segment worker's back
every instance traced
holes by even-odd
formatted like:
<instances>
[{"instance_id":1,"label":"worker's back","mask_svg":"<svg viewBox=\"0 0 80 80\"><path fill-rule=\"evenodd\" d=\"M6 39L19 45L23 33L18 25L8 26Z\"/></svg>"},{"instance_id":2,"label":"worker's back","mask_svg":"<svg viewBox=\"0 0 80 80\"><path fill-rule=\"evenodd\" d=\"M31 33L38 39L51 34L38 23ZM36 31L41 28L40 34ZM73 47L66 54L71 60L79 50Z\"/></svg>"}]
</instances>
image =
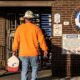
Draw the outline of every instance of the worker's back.
<instances>
[{"instance_id":1,"label":"worker's back","mask_svg":"<svg viewBox=\"0 0 80 80\"><path fill-rule=\"evenodd\" d=\"M15 33L13 44L12 48L13 54L14 55L16 54L14 53L18 50L16 49L19 49L19 56L21 57L19 57L21 61L22 65L21 76L21 80L27 80L29 76L28 76L27 72L28 74L28 67L30 62L32 69L32 73L31 80L36 80L37 76L38 64L38 60L37 62L38 58L37 56L38 54L38 41L40 45L40 46L44 52L44 57L47 57L47 53L49 53L47 51L48 49L45 42L44 37L41 30L40 29L40 28L35 25L31 23L32 19L34 18L33 13L32 11L27 11L23 17L24 19L25 24L20 25L17 29Z\"/></svg>"},{"instance_id":2,"label":"worker's back","mask_svg":"<svg viewBox=\"0 0 80 80\"><path fill-rule=\"evenodd\" d=\"M13 43L13 50L15 50L18 44L19 44L19 54L20 56L35 56L38 55L38 33L41 33L41 31L40 28L38 27L36 25L29 22L29 23L26 23L19 26L18 27L16 31L15 36L17 37L14 39L14 43ZM42 39L43 38L43 35L42 34L40 35ZM20 42L17 44L17 41ZM16 40L18 40L16 41Z\"/></svg>"}]
</instances>

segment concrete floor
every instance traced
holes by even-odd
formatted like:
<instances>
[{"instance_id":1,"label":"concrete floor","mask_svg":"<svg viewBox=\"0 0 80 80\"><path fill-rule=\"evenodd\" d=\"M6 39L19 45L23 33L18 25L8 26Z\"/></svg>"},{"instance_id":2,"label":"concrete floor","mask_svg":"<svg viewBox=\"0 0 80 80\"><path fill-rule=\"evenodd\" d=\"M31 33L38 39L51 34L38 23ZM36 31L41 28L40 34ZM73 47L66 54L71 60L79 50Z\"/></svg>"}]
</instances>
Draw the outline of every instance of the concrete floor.
<instances>
[{"instance_id":1,"label":"concrete floor","mask_svg":"<svg viewBox=\"0 0 80 80\"><path fill-rule=\"evenodd\" d=\"M52 80L51 74L52 76L51 71L52 70L42 70L38 72L38 80ZM1 76L0 79L1 80L20 80L20 72L18 73L13 73Z\"/></svg>"},{"instance_id":2,"label":"concrete floor","mask_svg":"<svg viewBox=\"0 0 80 80\"><path fill-rule=\"evenodd\" d=\"M80 76L75 77L71 77L71 79L61 78L54 78L50 77L52 76L52 73L50 69L46 69L48 70L44 70L38 71L38 80L80 80ZM8 75L6 72L6 75L0 76L0 80L20 80L20 72L16 73L10 73L12 74L8 73ZM1 71L0 70L0 72L1 72ZM4 72L4 71L3 70L3 72Z\"/></svg>"}]
</instances>

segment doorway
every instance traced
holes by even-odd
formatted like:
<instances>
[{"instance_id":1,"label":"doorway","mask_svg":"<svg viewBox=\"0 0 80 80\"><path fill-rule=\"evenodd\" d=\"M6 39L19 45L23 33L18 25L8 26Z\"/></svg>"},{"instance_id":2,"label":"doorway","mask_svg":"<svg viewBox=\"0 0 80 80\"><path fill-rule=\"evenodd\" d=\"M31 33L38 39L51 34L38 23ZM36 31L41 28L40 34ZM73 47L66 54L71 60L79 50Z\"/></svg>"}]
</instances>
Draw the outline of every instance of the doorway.
<instances>
[{"instance_id":1,"label":"doorway","mask_svg":"<svg viewBox=\"0 0 80 80\"><path fill-rule=\"evenodd\" d=\"M51 32L52 33L51 29L52 30L51 26L52 27L51 12L51 7L6 7L5 11L6 13L6 31L7 29L6 33L7 31L6 42L6 47L7 45L6 50L6 55L7 53L6 58L8 59L11 55L12 48L10 47L12 47L12 43L14 38L14 34L17 27L19 25L22 23L22 17L23 17L25 12L28 10L30 10L34 13L35 17L34 19L33 17L33 22L37 25L42 29L44 36L45 34L46 39L47 39L52 36ZM16 9L13 9L14 8Z\"/></svg>"}]
</instances>

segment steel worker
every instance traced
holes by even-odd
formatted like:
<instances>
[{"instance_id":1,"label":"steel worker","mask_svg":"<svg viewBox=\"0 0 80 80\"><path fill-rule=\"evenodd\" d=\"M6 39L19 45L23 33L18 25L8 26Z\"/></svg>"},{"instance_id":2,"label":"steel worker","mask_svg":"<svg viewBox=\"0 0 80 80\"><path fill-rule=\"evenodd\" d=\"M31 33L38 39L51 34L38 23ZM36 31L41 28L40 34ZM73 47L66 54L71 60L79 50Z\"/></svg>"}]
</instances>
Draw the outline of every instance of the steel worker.
<instances>
[{"instance_id":1,"label":"steel worker","mask_svg":"<svg viewBox=\"0 0 80 80\"><path fill-rule=\"evenodd\" d=\"M24 17L24 22L26 22L22 24L17 27L14 37L14 40L12 46L13 55L15 55L17 50L19 50L19 57L22 63L21 78L21 80L28 80L28 67L31 63L32 71L31 80L36 80L37 76L38 64L38 44L39 42L40 46L44 52L44 57L47 57L48 52L48 48L45 41L43 34L41 30L38 26L33 23L32 24L32 20L31 22L32 18L34 18L33 12L31 11L27 11L24 16L23 19Z\"/></svg>"}]
</instances>

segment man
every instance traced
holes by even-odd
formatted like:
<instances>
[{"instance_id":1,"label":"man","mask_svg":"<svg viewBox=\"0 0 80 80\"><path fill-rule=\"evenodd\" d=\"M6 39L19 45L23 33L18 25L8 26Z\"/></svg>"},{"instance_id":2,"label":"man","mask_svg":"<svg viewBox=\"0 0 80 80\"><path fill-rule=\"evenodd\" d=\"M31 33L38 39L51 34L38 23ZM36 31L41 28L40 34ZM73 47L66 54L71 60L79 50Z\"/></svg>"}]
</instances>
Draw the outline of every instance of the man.
<instances>
[{"instance_id":1,"label":"man","mask_svg":"<svg viewBox=\"0 0 80 80\"><path fill-rule=\"evenodd\" d=\"M24 17L24 22L26 22L18 26L17 30L16 30L13 43L12 48L13 54L13 56L18 48L19 50L19 57L22 63L21 79L22 80L28 80L28 67L30 62L32 69L32 71L31 80L36 80L37 76L38 64L38 58L37 60L38 56L38 44L39 42L40 46L44 52L44 57L47 57L47 53L49 53L47 51L48 49L46 45L44 37L40 28L31 22L31 19L34 17L32 11L27 11L24 16L23 19Z\"/></svg>"}]
</instances>

